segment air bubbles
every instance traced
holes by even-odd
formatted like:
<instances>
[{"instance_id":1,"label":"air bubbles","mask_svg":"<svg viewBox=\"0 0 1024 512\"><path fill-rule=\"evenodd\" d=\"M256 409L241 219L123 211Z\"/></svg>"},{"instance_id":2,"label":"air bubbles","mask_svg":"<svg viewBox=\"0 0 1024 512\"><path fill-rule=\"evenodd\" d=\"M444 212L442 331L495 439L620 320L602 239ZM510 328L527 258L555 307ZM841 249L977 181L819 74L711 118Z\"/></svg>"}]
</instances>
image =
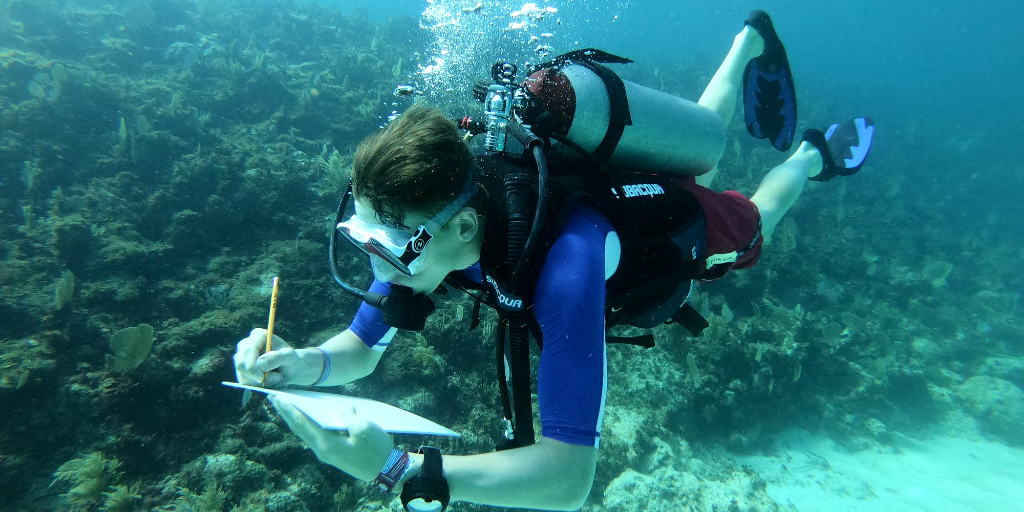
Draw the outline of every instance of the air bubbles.
<instances>
[{"instance_id":1,"label":"air bubbles","mask_svg":"<svg viewBox=\"0 0 1024 512\"><path fill-rule=\"evenodd\" d=\"M429 32L433 40L420 53L415 60L418 64L414 79L414 86L437 105L454 104L470 92L476 81L485 75L497 57L512 62L538 59L536 51L545 56L553 52L555 30L557 28L559 8L550 6L550 2L512 2L480 0L428 0L419 25Z\"/></svg>"}]
</instances>

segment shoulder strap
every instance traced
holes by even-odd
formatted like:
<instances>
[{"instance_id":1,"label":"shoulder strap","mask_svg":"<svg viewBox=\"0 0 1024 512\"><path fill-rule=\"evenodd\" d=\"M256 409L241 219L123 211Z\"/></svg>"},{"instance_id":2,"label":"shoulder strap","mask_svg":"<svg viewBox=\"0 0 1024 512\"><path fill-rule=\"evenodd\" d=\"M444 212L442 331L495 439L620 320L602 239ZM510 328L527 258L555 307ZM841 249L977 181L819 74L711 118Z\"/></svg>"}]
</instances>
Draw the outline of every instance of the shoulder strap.
<instances>
[{"instance_id":1,"label":"shoulder strap","mask_svg":"<svg viewBox=\"0 0 1024 512\"><path fill-rule=\"evenodd\" d=\"M604 84L607 91L610 104L610 111L609 124L603 140L593 152L593 156L603 163L608 163L624 132L625 126L632 125L631 116L628 99L623 81L618 75L608 68L592 61L577 62L597 74Z\"/></svg>"}]
</instances>

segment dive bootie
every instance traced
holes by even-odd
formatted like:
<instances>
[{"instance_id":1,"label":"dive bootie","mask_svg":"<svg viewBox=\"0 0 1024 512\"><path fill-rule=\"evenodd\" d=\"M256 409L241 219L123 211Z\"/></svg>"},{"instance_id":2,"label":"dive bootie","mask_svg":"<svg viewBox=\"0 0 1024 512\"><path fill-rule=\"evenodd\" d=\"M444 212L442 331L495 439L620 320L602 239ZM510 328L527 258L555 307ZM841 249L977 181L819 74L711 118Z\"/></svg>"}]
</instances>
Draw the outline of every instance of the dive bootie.
<instances>
[{"instance_id":1,"label":"dive bootie","mask_svg":"<svg viewBox=\"0 0 1024 512\"><path fill-rule=\"evenodd\" d=\"M841 124L834 124L824 133L816 129L810 129L804 132L803 140L812 144L821 154L823 162L822 172L808 179L815 181L828 181L837 176L847 176L852 175L859 171L866 159L873 143L875 127L872 120L866 116L852 119Z\"/></svg>"},{"instance_id":2,"label":"dive bootie","mask_svg":"<svg viewBox=\"0 0 1024 512\"><path fill-rule=\"evenodd\" d=\"M770 17L765 11L754 10L745 23L755 29L764 41L764 52L749 62L746 67L743 78L743 96L745 121L749 133L756 138L769 139L773 147L781 151L788 151L795 138L797 115L797 107L794 83L785 49L775 30Z\"/></svg>"}]
</instances>

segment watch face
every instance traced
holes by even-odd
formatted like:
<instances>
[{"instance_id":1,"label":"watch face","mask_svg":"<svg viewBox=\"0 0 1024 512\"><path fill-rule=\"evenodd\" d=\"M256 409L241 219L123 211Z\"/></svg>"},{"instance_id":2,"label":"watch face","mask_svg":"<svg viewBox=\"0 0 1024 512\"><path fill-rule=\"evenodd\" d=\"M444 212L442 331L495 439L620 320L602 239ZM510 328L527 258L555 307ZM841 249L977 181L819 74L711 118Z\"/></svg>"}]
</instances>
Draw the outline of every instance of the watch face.
<instances>
[{"instance_id":1,"label":"watch face","mask_svg":"<svg viewBox=\"0 0 1024 512\"><path fill-rule=\"evenodd\" d=\"M427 500L420 498L410 500L406 506L406 510L410 512L439 512L443 510L443 503L439 500Z\"/></svg>"}]
</instances>

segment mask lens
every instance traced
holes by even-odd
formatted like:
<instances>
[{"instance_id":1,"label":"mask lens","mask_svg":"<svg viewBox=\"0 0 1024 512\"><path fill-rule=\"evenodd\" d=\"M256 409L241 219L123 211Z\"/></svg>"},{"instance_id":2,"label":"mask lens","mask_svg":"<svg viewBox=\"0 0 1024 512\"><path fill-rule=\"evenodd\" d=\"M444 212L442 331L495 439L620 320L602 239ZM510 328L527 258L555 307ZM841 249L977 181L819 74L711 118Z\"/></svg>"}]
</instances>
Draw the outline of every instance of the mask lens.
<instances>
[{"instance_id":1,"label":"mask lens","mask_svg":"<svg viewBox=\"0 0 1024 512\"><path fill-rule=\"evenodd\" d=\"M412 275L411 265L421 253L409 249L415 247L424 247L431 235L422 228L410 239L406 233L405 239L395 240L403 235L394 230L390 230L380 227L370 225L353 216L350 220L338 224L337 229L345 238L362 252L370 256L375 268L379 267L381 262L386 262L403 274ZM391 272L379 272L375 271L379 279L384 275ZM425 234L426 239L421 241Z\"/></svg>"},{"instance_id":2,"label":"mask lens","mask_svg":"<svg viewBox=\"0 0 1024 512\"><path fill-rule=\"evenodd\" d=\"M379 282L386 283L392 283L396 277L403 275L403 273L395 266L386 260L378 256L371 254L369 258L371 264L371 268L374 276Z\"/></svg>"}]
</instances>

